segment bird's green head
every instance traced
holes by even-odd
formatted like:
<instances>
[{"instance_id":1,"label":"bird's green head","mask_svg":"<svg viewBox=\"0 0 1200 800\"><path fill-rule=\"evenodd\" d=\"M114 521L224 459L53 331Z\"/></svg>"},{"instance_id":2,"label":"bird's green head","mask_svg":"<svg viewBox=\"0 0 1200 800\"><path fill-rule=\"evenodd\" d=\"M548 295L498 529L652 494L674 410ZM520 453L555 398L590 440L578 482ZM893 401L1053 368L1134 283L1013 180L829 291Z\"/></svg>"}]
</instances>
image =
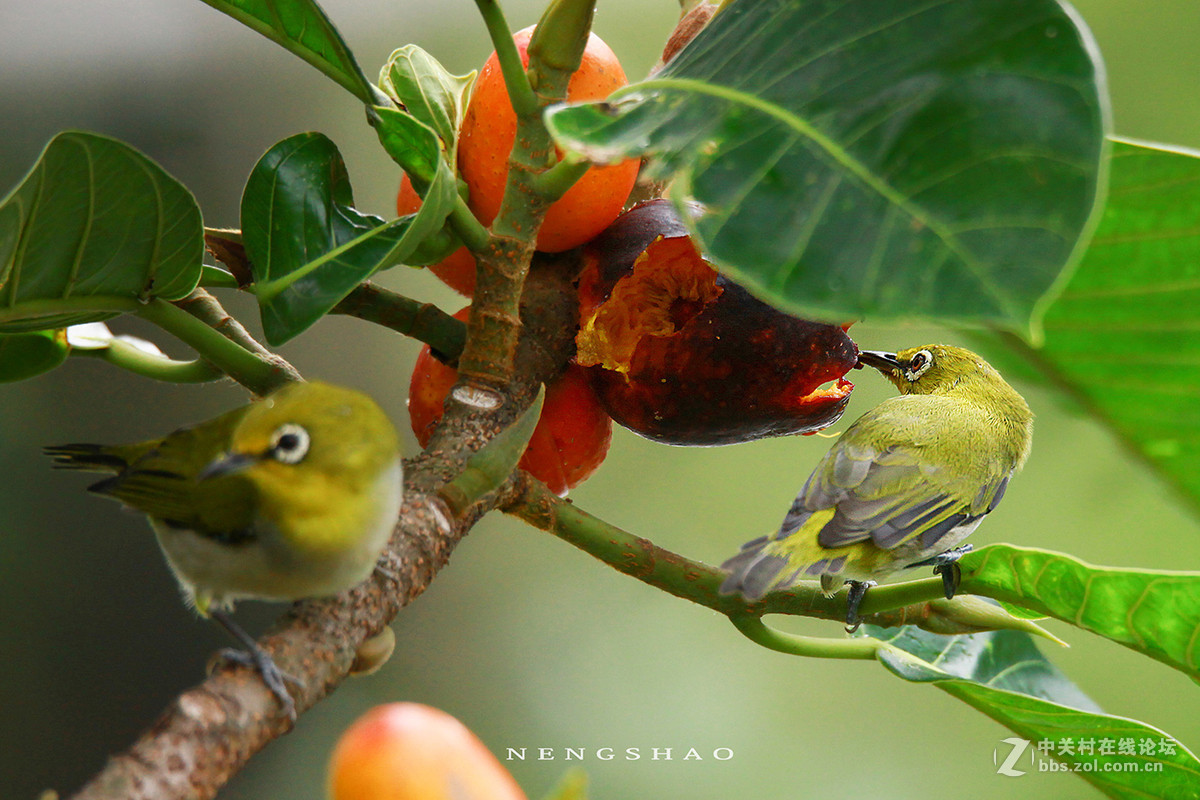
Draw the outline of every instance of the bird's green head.
<instances>
[{"instance_id":1,"label":"bird's green head","mask_svg":"<svg viewBox=\"0 0 1200 800\"><path fill-rule=\"evenodd\" d=\"M876 368L905 395L937 395L967 402L983 410L995 425L1010 459L1017 466L1023 463L1029 452L1032 432L1032 412L1022 396L1006 382L996 370L977 354L959 347L932 344L891 353L872 351L860 351L858 364Z\"/></svg>"},{"instance_id":2,"label":"bird's green head","mask_svg":"<svg viewBox=\"0 0 1200 800\"><path fill-rule=\"evenodd\" d=\"M876 368L895 385L902 394L953 394L984 399L997 393L1016 394L995 369L977 354L962 348L946 345L931 344L907 349L893 354L874 351L861 351L859 363Z\"/></svg>"},{"instance_id":3,"label":"bird's green head","mask_svg":"<svg viewBox=\"0 0 1200 800\"><path fill-rule=\"evenodd\" d=\"M319 502L326 492L361 492L397 461L400 440L392 423L372 399L359 392L319 382L292 383L248 407L235 426L224 456L205 468L200 479L237 473L253 483L267 503L307 505L308 501Z\"/></svg>"}]
</instances>

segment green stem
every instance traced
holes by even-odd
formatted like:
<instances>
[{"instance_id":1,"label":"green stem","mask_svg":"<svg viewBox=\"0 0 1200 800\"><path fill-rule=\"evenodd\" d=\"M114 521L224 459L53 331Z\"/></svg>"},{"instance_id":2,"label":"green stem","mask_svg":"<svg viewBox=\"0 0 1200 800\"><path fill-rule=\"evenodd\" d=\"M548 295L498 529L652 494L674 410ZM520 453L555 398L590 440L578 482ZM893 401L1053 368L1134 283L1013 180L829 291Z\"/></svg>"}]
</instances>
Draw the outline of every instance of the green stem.
<instances>
[{"instance_id":1,"label":"green stem","mask_svg":"<svg viewBox=\"0 0 1200 800\"><path fill-rule=\"evenodd\" d=\"M876 659L878 651L887 647L886 643L868 637L851 639L836 639L788 634L769 627L758 616L747 614L730 615L730 620L741 633L759 645L785 654L819 658L871 660Z\"/></svg>"},{"instance_id":2,"label":"green stem","mask_svg":"<svg viewBox=\"0 0 1200 800\"><path fill-rule=\"evenodd\" d=\"M278 380L280 384L289 381L300 381L304 379L293 366L280 356L269 350L255 339L240 322L227 313L215 297L203 289L197 289L175 304L211 328L215 330L253 354L273 365L279 375Z\"/></svg>"},{"instance_id":3,"label":"green stem","mask_svg":"<svg viewBox=\"0 0 1200 800\"><path fill-rule=\"evenodd\" d=\"M139 308L136 314L169 332L196 350L201 356L238 382L260 395L264 395L286 383L291 379L276 364L248 350L181 308L160 299L155 299Z\"/></svg>"},{"instance_id":4,"label":"green stem","mask_svg":"<svg viewBox=\"0 0 1200 800\"><path fill-rule=\"evenodd\" d=\"M843 620L846 612L844 597L826 599L813 584L800 585L783 592L775 592L755 603L748 603L742 596L721 594L719 588L726 575L717 568L685 558L619 528L556 496L540 482L530 481L521 497L505 511L557 536L622 572L669 593L728 615L751 613L789 613L816 616L832 620Z\"/></svg>"},{"instance_id":5,"label":"green stem","mask_svg":"<svg viewBox=\"0 0 1200 800\"><path fill-rule=\"evenodd\" d=\"M452 366L462 351L466 336L466 325L432 304L419 302L368 282L358 286L331 311L356 317L388 328L426 343Z\"/></svg>"},{"instance_id":6,"label":"green stem","mask_svg":"<svg viewBox=\"0 0 1200 800\"><path fill-rule=\"evenodd\" d=\"M576 159L568 157L562 160L547 170L530 178L532 186L545 202L551 204L563 196L572 186L576 184L591 167L593 163L585 159Z\"/></svg>"},{"instance_id":7,"label":"green stem","mask_svg":"<svg viewBox=\"0 0 1200 800\"><path fill-rule=\"evenodd\" d=\"M934 577L881 586L872 587L865 596L859 610L860 615L864 617L877 613L925 602L944 599L944 586L941 577Z\"/></svg>"},{"instance_id":8,"label":"green stem","mask_svg":"<svg viewBox=\"0 0 1200 800\"><path fill-rule=\"evenodd\" d=\"M528 48L530 66L535 92L539 87L537 76L546 68L571 74L578 70L582 56L587 44L594 16L596 0L552 0L541 17Z\"/></svg>"},{"instance_id":9,"label":"green stem","mask_svg":"<svg viewBox=\"0 0 1200 800\"><path fill-rule=\"evenodd\" d=\"M464 245L473 253L481 252L487 247L490 241L490 235L486 227L479 222L471 211L465 200L459 196L448 218L455 233Z\"/></svg>"},{"instance_id":10,"label":"green stem","mask_svg":"<svg viewBox=\"0 0 1200 800\"><path fill-rule=\"evenodd\" d=\"M504 392L512 378L520 329L519 303L538 233L549 204L535 188L536 177L557 163L555 148L542 118L543 108L565 98L567 86L586 44L591 15L578 13L580 8L590 8L594 0L557 0L543 17L535 37L553 57L546 63L531 50L529 70L523 71L513 42L502 40L508 28L494 2L476 0L492 35L516 115L516 135L508 163L508 175L499 210L490 227L491 237L484 248L474 251L477 264L474 310L468 324L468 341L459 363L460 381L475 388ZM573 61L565 56L575 52Z\"/></svg>"},{"instance_id":11,"label":"green stem","mask_svg":"<svg viewBox=\"0 0 1200 800\"><path fill-rule=\"evenodd\" d=\"M495 49L501 71L512 105L518 116L536 111L538 100L532 89L520 54L513 40L513 35L498 2L494 0L476 0L476 4L483 19Z\"/></svg>"},{"instance_id":12,"label":"green stem","mask_svg":"<svg viewBox=\"0 0 1200 800\"><path fill-rule=\"evenodd\" d=\"M826 598L813 581L773 592L753 603L736 594L722 594L719 589L726 576L720 569L686 558L618 528L558 497L536 480L528 480L522 494L503 510L572 544L619 571L676 596L733 617L775 613L804 616L842 622L846 614L846 591ZM940 577L872 588L867 594L859 611L865 622L885 628L911 624L939 633L953 632L955 623L974 624L971 630L1015 629L1031 630L1024 620L991 615L986 620L964 608L957 614L947 614L946 605L960 601L945 601Z\"/></svg>"},{"instance_id":13,"label":"green stem","mask_svg":"<svg viewBox=\"0 0 1200 800\"><path fill-rule=\"evenodd\" d=\"M141 376L170 383L201 383L216 380L224 376L223 372L204 360L181 361L151 354L121 340L114 340L107 347L100 349L72 349L71 355L96 358Z\"/></svg>"}]
</instances>

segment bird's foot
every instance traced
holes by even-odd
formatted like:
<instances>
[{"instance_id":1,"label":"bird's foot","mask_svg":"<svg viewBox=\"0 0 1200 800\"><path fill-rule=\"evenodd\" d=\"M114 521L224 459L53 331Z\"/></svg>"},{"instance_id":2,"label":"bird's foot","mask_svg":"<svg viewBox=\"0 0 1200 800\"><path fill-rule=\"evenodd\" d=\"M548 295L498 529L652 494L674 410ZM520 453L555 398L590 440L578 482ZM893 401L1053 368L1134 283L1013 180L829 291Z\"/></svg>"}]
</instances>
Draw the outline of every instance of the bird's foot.
<instances>
[{"instance_id":1,"label":"bird's foot","mask_svg":"<svg viewBox=\"0 0 1200 800\"><path fill-rule=\"evenodd\" d=\"M846 580L845 584L849 586L847 601L847 611L845 620L846 624L845 629L848 633L855 633L862 623L858 610L869 588L877 585L875 581L864 581Z\"/></svg>"},{"instance_id":2,"label":"bird's foot","mask_svg":"<svg viewBox=\"0 0 1200 800\"><path fill-rule=\"evenodd\" d=\"M946 599L952 599L957 592L961 579L961 568L958 562L963 555L973 550L973 544L964 544L927 559L908 565L909 567L934 566L934 574L942 576L944 592Z\"/></svg>"},{"instance_id":3,"label":"bird's foot","mask_svg":"<svg viewBox=\"0 0 1200 800\"><path fill-rule=\"evenodd\" d=\"M286 681L298 686L304 685L299 679L281 670L275 663L269 654L224 611L213 610L210 614L225 630L245 648L241 650L230 648L223 649L218 653L218 657L228 662L255 669L261 676L265 684L277 698L288 718L295 722L297 715L294 701L286 686Z\"/></svg>"},{"instance_id":4,"label":"bird's foot","mask_svg":"<svg viewBox=\"0 0 1200 800\"><path fill-rule=\"evenodd\" d=\"M253 649L243 650L232 648L225 648L219 651L217 655L220 660L253 669L259 673L263 681L279 701L286 715L294 722L297 717L295 704L286 686L287 681L298 686L302 685L299 679L281 670L274 662L270 655L256 645Z\"/></svg>"}]
</instances>

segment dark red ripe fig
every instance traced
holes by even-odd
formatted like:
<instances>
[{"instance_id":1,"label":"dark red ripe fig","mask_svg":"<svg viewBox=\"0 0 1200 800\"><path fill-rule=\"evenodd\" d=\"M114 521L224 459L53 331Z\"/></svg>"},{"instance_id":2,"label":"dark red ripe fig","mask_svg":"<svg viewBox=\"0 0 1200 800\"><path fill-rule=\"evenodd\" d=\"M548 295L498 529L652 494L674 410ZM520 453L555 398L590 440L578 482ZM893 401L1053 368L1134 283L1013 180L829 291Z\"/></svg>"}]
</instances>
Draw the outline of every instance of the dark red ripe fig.
<instances>
[{"instance_id":1,"label":"dark red ripe fig","mask_svg":"<svg viewBox=\"0 0 1200 800\"><path fill-rule=\"evenodd\" d=\"M842 377L856 364L858 350L841 326L803 320L772 308L717 272L699 254L669 201L654 199L630 210L587 246L580 284L580 326L577 361L591 368L593 384L606 410L618 423L650 439L677 445L722 445L793 433L811 433L829 426L841 417L853 386Z\"/></svg>"}]
</instances>

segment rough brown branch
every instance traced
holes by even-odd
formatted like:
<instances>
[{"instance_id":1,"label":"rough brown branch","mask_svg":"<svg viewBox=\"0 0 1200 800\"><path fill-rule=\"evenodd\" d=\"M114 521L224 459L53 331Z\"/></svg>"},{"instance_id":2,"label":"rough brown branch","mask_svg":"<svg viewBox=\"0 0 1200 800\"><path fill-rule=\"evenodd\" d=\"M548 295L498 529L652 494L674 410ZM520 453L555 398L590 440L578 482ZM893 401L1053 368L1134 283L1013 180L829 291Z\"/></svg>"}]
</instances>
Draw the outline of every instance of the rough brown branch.
<instances>
[{"instance_id":1,"label":"rough brown branch","mask_svg":"<svg viewBox=\"0 0 1200 800\"><path fill-rule=\"evenodd\" d=\"M382 630L402 608L423 592L448 559L454 547L491 503L479 505L464 520L448 521L431 489L442 481L448 465L441 458L423 455L406 463L408 488L399 523L383 559L383 566L367 583L333 598L298 602L259 642L283 671L299 680L289 687L299 714L332 692L347 677L359 646ZM79 800L177 800L181 798L210 798L260 749L292 727L274 697L254 672L244 667L221 665L204 682L180 695L159 719L127 752L117 756L75 796ZM492 502L505 502L517 492L512 480L497 493Z\"/></svg>"}]
</instances>

